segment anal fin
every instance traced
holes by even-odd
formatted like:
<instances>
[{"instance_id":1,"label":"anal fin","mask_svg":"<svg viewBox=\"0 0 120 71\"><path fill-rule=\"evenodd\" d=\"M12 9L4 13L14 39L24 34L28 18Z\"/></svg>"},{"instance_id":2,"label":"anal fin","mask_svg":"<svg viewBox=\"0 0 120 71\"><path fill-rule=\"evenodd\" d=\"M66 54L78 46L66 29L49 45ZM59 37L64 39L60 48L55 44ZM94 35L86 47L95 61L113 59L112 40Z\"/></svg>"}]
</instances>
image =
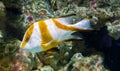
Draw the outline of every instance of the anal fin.
<instances>
[{"instance_id":1,"label":"anal fin","mask_svg":"<svg viewBox=\"0 0 120 71\"><path fill-rule=\"evenodd\" d=\"M72 31L69 32L64 34L63 36L59 37L59 41L63 41L66 40L64 41L68 40L75 39L77 40L81 40L82 38L82 36L73 35L74 32L73 31L71 32Z\"/></svg>"}]
</instances>

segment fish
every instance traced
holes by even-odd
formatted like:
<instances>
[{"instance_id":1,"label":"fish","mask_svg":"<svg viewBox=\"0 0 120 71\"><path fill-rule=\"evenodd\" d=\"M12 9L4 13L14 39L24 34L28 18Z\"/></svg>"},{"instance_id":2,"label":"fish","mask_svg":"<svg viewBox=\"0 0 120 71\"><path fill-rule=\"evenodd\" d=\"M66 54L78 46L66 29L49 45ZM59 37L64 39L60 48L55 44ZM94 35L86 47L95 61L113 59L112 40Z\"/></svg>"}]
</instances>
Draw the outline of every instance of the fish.
<instances>
[{"instance_id":1,"label":"fish","mask_svg":"<svg viewBox=\"0 0 120 71\"><path fill-rule=\"evenodd\" d=\"M74 18L74 16L69 16L71 17L64 17L56 18L52 18L40 20L34 23L27 29L25 33L22 41L20 45L20 49L34 53L39 52L46 51L56 47L57 46L68 40L73 39L82 39L81 37L77 37L71 34L77 31L83 32L87 32L93 30L93 29L90 24L90 18L86 17L88 18L85 18L82 20L74 24L73 25L72 21Z\"/></svg>"}]
</instances>

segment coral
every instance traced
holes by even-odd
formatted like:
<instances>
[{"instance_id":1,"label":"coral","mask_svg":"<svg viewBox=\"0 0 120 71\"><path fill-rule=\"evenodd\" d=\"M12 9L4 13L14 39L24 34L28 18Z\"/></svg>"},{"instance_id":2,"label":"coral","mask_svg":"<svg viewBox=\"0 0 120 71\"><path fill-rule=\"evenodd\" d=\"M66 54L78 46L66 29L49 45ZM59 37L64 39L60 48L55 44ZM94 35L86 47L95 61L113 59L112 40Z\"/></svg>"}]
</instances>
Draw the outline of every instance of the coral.
<instances>
[{"instance_id":1,"label":"coral","mask_svg":"<svg viewBox=\"0 0 120 71\"><path fill-rule=\"evenodd\" d=\"M28 53L24 52L20 50L16 53L16 54L14 59L12 60L10 68L10 71L27 71L32 70L33 65L31 64L33 64L32 59L33 61L33 57Z\"/></svg>"},{"instance_id":2,"label":"coral","mask_svg":"<svg viewBox=\"0 0 120 71\"><path fill-rule=\"evenodd\" d=\"M45 18L48 18L53 15L50 13L50 8L48 7L50 7L48 3L47 3L43 0L39 0L41 1L38 0L36 1L27 1L22 4L24 4L23 9L23 11L27 11L25 10L29 11L36 21L37 20ZM31 2L32 2L32 3L31 4ZM25 13L24 12L24 14L25 14ZM26 17L26 16L25 15L25 17Z\"/></svg>"},{"instance_id":3,"label":"coral","mask_svg":"<svg viewBox=\"0 0 120 71\"><path fill-rule=\"evenodd\" d=\"M103 57L102 57L99 55L94 55L86 57L84 57L81 53L78 53L74 54L69 63L58 71L65 71L69 70L70 66L71 65L72 65L72 69L69 71L110 71L104 67L103 64Z\"/></svg>"},{"instance_id":4,"label":"coral","mask_svg":"<svg viewBox=\"0 0 120 71\"><path fill-rule=\"evenodd\" d=\"M66 64L68 58L69 60L70 56L69 58L70 54L70 50L72 49L72 42L66 42L64 43L60 45L59 45L58 49L59 47L59 56L58 54L59 58L58 60L62 63L60 64ZM68 48L65 48L66 47Z\"/></svg>"},{"instance_id":5,"label":"coral","mask_svg":"<svg viewBox=\"0 0 120 71\"><path fill-rule=\"evenodd\" d=\"M42 71L54 71L54 69L50 66L45 66L40 69Z\"/></svg>"},{"instance_id":6,"label":"coral","mask_svg":"<svg viewBox=\"0 0 120 71\"><path fill-rule=\"evenodd\" d=\"M0 42L1 46L0 47L1 51L0 52L0 57L2 57L13 53L17 51L19 47L20 41L15 39L7 41L2 40L4 41L2 42Z\"/></svg>"},{"instance_id":7,"label":"coral","mask_svg":"<svg viewBox=\"0 0 120 71\"><path fill-rule=\"evenodd\" d=\"M120 27L120 21L118 20L117 20L112 23L110 23L110 22L106 24L108 27L109 35L116 39L119 39L120 37L120 29L119 31Z\"/></svg>"},{"instance_id":8,"label":"coral","mask_svg":"<svg viewBox=\"0 0 120 71\"><path fill-rule=\"evenodd\" d=\"M105 70L106 71L107 69L106 70L102 64L103 62L103 58L99 55L93 55L88 57L84 57L80 54L82 53L76 53L71 59L71 61L74 61L73 66L73 67L72 71L76 71L74 70L77 69L80 71L82 70L85 71L90 71L88 70L95 71L93 70L98 71L104 71Z\"/></svg>"},{"instance_id":9,"label":"coral","mask_svg":"<svg viewBox=\"0 0 120 71\"><path fill-rule=\"evenodd\" d=\"M33 65L32 65L30 60L29 59L29 58L24 55L20 55L22 53L18 53L19 55L17 55L13 56L15 55L9 56L7 56L1 59L0 62L0 69L2 69L2 71L22 71L20 70L24 71L28 71L31 70L31 69ZM13 59L13 57L14 57L14 58Z\"/></svg>"},{"instance_id":10,"label":"coral","mask_svg":"<svg viewBox=\"0 0 120 71\"><path fill-rule=\"evenodd\" d=\"M52 49L48 51L47 52L39 53L39 55L41 55L43 60L44 59L44 63L45 63L45 65L50 65L52 68L54 68L54 70L59 70L59 68L61 68L62 65L65 65L67 63L69 58L71 57L69 56L70 55L70 51L72 47L72 43L71 42L65 42L65 43L63 43L62 45L58 46L58 49L57 49L57 46L55 50L54 49ZM65 47L68 47L68 48L65 48ZM59 49L59 51L58 50Z\"/></svg>"},{"instance_id":11,"label":"coral","mask_svg":"<svg viewBox=\"0 0 120 71\"><path fill-rule=\"evenodd\" d=\"M22 50L18 50L19 48L20 41L15 39L11 39L13 40L5 41L0 42L0 46L1 44L0 49L1 49L0 52L0 59L1 57L0 62L0 70L5 71L18 71L22 70L23 71L27 71L32 70L33 65L32 65L34 61L33 60L34 57L29 53L21 51Z\"/></svg>"}]
</instances>

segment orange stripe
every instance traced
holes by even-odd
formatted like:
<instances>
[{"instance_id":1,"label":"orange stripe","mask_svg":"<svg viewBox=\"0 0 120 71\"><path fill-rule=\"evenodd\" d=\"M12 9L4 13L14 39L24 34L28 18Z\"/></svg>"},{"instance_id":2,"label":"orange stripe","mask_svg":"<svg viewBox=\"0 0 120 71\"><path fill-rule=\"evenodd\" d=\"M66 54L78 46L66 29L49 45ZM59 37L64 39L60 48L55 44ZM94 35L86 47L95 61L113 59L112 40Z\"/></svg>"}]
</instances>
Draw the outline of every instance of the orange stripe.
<instances>
[{"instance_id":1,"label":"orange stripe","mask_svg":"<svg viewBox=\"0 0 120 71\"><path fill-rule=\"evenodd\" d=\"M51 36L46 24L44 20L43 21L39 21L38 23L41 34L42 43L47 43L53 39L52 36Z\"/></svg>"},{"instance_id":2,"label":"orange stripe","mask_svg":"<svg viewBox=\"0 0 120 71\"><path fill-rule=\"evenodd\" d=\"M32 34L34 26L34 24L32 24L27 30L24 36L23 41L20 46L20 48L24 48L24 47L29 40Z\"/></svg>"},{"instance_id":3,"label":"orange stripe","mask_svg":"<svg viewBox=\"0 0 120 71\"><path fill-rule=\"evenodd\" d=\"M71 25L66 25L62 24L58 21L56 20L58 19L52 19L54 23L58 28L66 30L75 30L75 28Z\"/></svg>"},{"instance_id":4,"label":"orange stripe","mask_svg":"<svg viewBox=\"0 0 120 71\"><path fill-rule=\"evenodd\" d=\"M57 45L57 41L54 41L49 44L46 43L48 43L53 40L54 40L52 36L51 36L49 31L47 27L50 27L48 26L47 26L44 20L43 21L39 21L38 23L41 35L41 40L42 38L41 45L43 49L43 51L46 51L56 46Z\"/></svg>"},{"instance_id":5,"label":"orange stripe","mask_svg":"<svg viewBox=\"0 0 120 71\"><path fill-rule=\"evenodd\" d=\"M50 27L48 26L47 26L44 20L42 21L40 21L38 22L41 34L41 38L42 40L41 45L43 49L43 51L46 51L52 48L53 48L63 42L59 42L56 40L51 36L49 31L47 27ZM58 32L59 32L59 31L58 30Z\"/></svg>"},{"instance_id":6,"label":"orange stripe","mask_svg":"<svg viewBox=\"0 0 120 71\"><path fill-rule=\"evenodd\" d=\"M89 30L81 28L75 28L74 25L66 25L62 24L56 19L52 19L55 25L59 28L64 30L75 31L79 31L83 32L86 31L84 32L88 31L89 31Z\"/></svg>"}]
</instances>

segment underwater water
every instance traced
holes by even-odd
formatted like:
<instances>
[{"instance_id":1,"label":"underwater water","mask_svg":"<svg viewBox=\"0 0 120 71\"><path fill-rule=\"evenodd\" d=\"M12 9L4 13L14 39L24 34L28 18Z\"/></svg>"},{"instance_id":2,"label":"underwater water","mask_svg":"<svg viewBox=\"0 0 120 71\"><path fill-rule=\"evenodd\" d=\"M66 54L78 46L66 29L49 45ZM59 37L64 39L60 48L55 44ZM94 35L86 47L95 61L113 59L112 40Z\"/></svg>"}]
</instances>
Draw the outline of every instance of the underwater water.
<instances>
[{"instance_id":1,"label":"underwater water","mask_svg":"<svg viewBox=\"0 0 120 71\"><path fill-rule=\"evenodd\" d=\"M16 0L0 0L0 71L119 71L120 59L120 1L118 0Z\"/></svg>"}]
</instances>

